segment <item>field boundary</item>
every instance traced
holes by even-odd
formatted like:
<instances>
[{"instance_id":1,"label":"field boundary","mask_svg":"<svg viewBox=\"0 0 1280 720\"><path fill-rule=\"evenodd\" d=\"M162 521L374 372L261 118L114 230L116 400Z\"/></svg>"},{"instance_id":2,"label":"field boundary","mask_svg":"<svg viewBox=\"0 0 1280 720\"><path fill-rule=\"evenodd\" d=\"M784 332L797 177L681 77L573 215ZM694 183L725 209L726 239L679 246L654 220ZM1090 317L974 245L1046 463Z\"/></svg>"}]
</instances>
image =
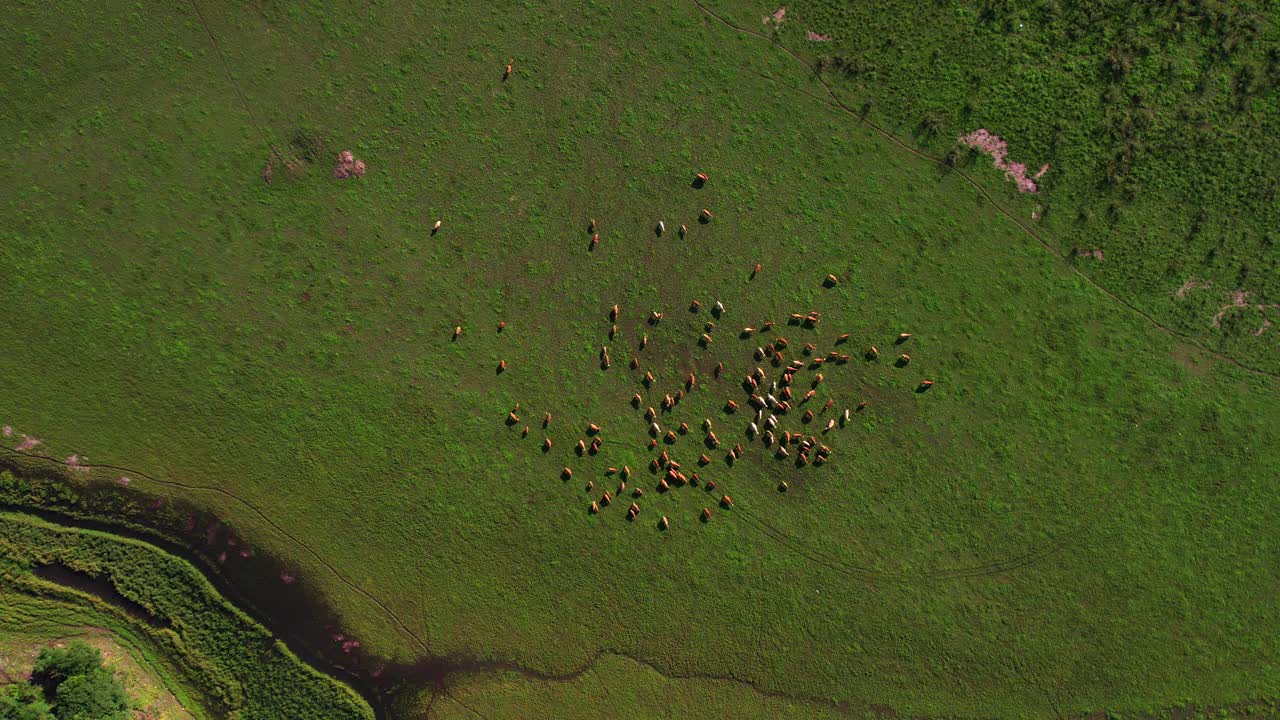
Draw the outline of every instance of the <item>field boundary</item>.
<instances>
[{"instance_id":1,"label":"field boundary","mask_svg":"<svg viewBox=\"0 0 1280 720\"><path fill-rule=\"evenodd\" d=\"M1224 353L1211 349L1200 339L1164 324L1150 314L1116 294L1064 259L1052 245L1001 205L981 183L959 169L948 166L943 160L914 147L847 106L808 61L779 41L760 32L739 26L712 11L699 0L690 0L700 11L722 24L740 33L762 39L783 51L805 67L830 96L830 101L816 96L800 88L789 88L852 116L884 138L910 153L956 174L980 193L996 211L1008 219L1079 277L1117 303L1146 320L1153 326L1170 336L1191 343L1204 352L1248 372L1279 380L1280 373L1256 367ZM772 78L756 73L760 77L780 82Z\"/></svg>"}]
</instances>

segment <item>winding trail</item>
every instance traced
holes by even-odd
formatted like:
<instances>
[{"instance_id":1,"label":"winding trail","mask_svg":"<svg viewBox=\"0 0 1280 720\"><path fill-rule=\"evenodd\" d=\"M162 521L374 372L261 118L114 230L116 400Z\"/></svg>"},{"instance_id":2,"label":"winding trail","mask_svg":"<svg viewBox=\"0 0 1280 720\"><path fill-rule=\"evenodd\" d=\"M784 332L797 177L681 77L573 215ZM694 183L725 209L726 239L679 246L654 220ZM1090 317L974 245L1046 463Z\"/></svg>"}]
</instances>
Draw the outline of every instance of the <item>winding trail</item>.
<instances>
[{"instance_id":1,"label":"winding trail","mask_svg":"<svg viewBox=\"0 0 1280 720\"><path fill-rule=\"evenodd\" d=\"M1105 287L1077 267L1066 262L1056 249L1029 226L1000 205L986 188L972 177L957 168L948 167L944 161L910 145L847 106L811 63L778 41L760 32L739 26L711 10L699 0L690 0L702 13L735 31L761 39L780 49L806 68L817 82L825 89L830 99L822 98L795 87L787 87L854 117L885 139L911 154L956 174L980 193L994 209L1013 223L1048 252L1067 266L1074 273L1109 298L1147 321L1153 326L1168 335L1192 344L1205 353L1248 372L1280 380L1280 372L1271 371L1251 365L1207 346L1200 339L1170 327ZM780 81L755 72L760 77L775 82Z\"/></svg>"}]
</instances>

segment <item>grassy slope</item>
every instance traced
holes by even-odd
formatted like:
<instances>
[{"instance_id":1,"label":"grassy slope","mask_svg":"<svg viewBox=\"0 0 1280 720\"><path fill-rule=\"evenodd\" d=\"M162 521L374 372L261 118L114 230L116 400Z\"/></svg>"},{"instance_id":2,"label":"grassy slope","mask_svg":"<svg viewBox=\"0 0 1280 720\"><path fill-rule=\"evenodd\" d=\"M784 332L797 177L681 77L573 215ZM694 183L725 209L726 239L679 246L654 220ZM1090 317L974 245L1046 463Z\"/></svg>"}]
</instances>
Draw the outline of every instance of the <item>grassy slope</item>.
<instances>
[{"instance_id":1,"label":"grassy slope","mask_svg":"<svg viewBox=\"0 0 1280 720\"><path fill-rule=\"evenodd\" d=\"M326 159L296 182L256 180L265 152L196 20L187 12L138 19L127 10L36 19L30 6L0 21L31 28L2 51L4 64L33 70L8 81L4 139L30 174L0 180L13 219L0 244L8 313L0 420L45 439L49 452L138 467L181 482L226 487L250 501L398 613L435 650L507 656L552 672L575 669L601 649L641 655L665 671L736 676L775 689L938 714L1023 714L1233 699L1276 692L1275 653L1254 629L1275 626L1273 538L1253 531L1277 508L1263 482L1277 465L1275 386L1190 352L1106 300L980 203L972 190L757 72L807 84L789 58L705 20L692 5L674 2L630 9L595 3L579 9L303 11L269 3L237 11L203 8L260 126L282 147L299 126L317 127L332 154L348 146L371 165L370 176L347 184L329 179ZM581 484L608 465L644 466L643 424L624 403L636 386L622 365L648 307L668 310L644 361L670 387L690 368L723 360L737 378L752 346L721 332L710 353L695 350L697 319L682 311L691 297L725 301L728 328L811 307L825 311L823 347L840 331L882 346L901 328L915 332L911 369L852 364L828 373L842 406L872 396L870 419L833 439L834 462L799 474L757 460L704 473L732 491L740 507L705 527L693 521L706 499L688 488L645 504L676 522L669 534L621 521L622 508L588 519ZM251 539L298 563L302 580L326 592L370 649L403 658L422 651L372 606L238 504L198 491ZM1007 575L938 580L921 573L1017 557L1049 541L1066 548ZM531 419L555 411L551 457L500 423L517 400ZM573 485L556 477L587 420L606 427L606 453L576 467ZM652 239L652 221L688 222L704 204L719 215L685 242ZM627 311L608 374L594 367L612 302ZM693 425L736 390L712 387L705 382L679 409ZM815 556L909 578L863 581L806 559ZM602 250L587 254L584 218L604 221ZM715 175L703 192L686 186L697 168ZM827 271L849 275L835 292L817 286ZM926 373L940 384L926 396L909 392ZM518 73L505 87L496 76L511 55ZM447 226L434 241L423 230L438 216ZM780 497L772 486L788 476L796 490ZM766 272L748 284L745 271L759 260ZM461 343L447 341L455 323L468 328Z\"/></svg>"}]
</instances>

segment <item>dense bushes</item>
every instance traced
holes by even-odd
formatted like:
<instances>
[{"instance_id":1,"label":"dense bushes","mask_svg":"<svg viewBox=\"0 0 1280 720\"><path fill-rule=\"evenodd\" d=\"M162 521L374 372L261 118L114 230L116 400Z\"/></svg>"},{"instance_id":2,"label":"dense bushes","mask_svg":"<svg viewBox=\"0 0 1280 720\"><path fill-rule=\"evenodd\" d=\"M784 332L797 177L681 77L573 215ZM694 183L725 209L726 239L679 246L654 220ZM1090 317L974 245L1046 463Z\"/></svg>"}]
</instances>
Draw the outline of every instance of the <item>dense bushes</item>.
<instances>
[{"instance_id":1,"label":"dense bushes","mask_svg":"<svg viewBox=\"0 0 1280 720\"><path fill-rule=\"evenodd\" d=\"M156 621L154 625L139 623L138 631L147 634L184 672L188 680L221 715L243 718L372 718L372 712L354 691L304 664L266 630L222 598L199 572L186 562L149 545L99 532L66 528L20 514L5 514L0 525L0 581L25 592L58 596L78 593L36 578L29 569L42 565L59 565L75 572L109 581L120 595L141 607ZM104 700L100 686L78 682L67 690L65 702L95 702ZM51 679L67 672L51 664L44 675Z\"/></svg>"},{"instance_id":2,"label":"dense bushes","mask_svg":"<svg viewBox=\"0 0 1280 720\"><path fill-rule=\"evenodd\" d=\"M14 683L0 689L0 720L55 720L50 706L45 700L41 692L33 686L19 683Z\"/></svg>"},{"instance_id":3,"label":"dense bushes","mask_svg":"<svg viewBox=\"0 0 1280 720\"><path fill-rule=\"evenodd\" d=\"M127 720L130 716L129 702L124 688L103 665L100 652L81 641L75 641L66 648L46 648L41 651L32 670L31 682L42 688L45 699L51 701L51 715L58 720Z\"/></svg>"}]
</instances>

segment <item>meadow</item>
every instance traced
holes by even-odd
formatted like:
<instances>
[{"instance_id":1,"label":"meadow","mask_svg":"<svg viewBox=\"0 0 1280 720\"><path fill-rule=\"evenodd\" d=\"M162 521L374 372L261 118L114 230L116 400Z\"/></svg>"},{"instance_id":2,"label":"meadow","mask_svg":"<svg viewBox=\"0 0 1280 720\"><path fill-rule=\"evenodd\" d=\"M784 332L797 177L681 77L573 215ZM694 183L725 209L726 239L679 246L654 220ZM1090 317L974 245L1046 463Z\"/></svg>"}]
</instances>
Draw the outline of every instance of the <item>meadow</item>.
<instances>
[{"instance_id":1,"label":"meadow","mask_svg":"<svg viewBox=\"0 0 1280 720\"><path fill-rule=\"evenodd\" d=\"M1275 91L1263 88L1220 139L1233 154L1141 152L1115 191L1094 187L1110 144L1094 45L1054 44L1075 22L1001 8L937 3L914 13L822 2L790 6L776 38L824 70L817 76L784 50L716 18L771 35L770 8L745 2L412 7L392 2L353 7L268 1L67 8L56 15L22 2L0 20L7 34L0 129L17 170L1 179L0 304L5 310L0 421L18 463L59 462L68 496L26 495L25 503L76 506L85 487L118 487L204 508L234 532L203 542L205 518L193 516L189 537L214 565L235 566L242 548L281 563L280 587L302 588L332 608L375 666L444 658L459 670L444 683L405 689L398 716L520 718L525 707L564 717L1066 716L1235 706L1280 695L1274 478L1280 463L1275 332L1251 335L1268 311L1233 310L1219 333L1209 323L1229 288L1275 303L1274 196L1241 194L1241 187L1274 187ZM865 400L868 408L820 438L833 452L821 466L781 462L747 436L743 376L755 367L754 348L781 335L797 359L805 342L853 356L824 372L811 407L836 401L806 432ZM1019 194L986 159L962 152L940 165L884 138L861 115L938 158L979 126L1004 136L1015 159L1052 164L1037 195ZM1238 11L1263 22L1212 70L1265 61L1275 40L1272 5ZM650 451L643 412L694 371L699 382L659 424L692 430ZM1185 33L1174 50L1138 52L1115 92L1128 93L1163 55L1200 63L1204 37ZM648 463L663 449L703 482L659 493ZM1154 121L1195 134L1172 90L1149 97ZM589 513L623 466L635 470L626 499ZM364 177L334 179L334 159L345 149L368 165ZM573 452L593 422L605 441L596 455ZM1179 305L1175 290L1192 275L1213 285ZM1189 111L1228 115L1219 93L1190 103ZM1181 228L1200 211L1207 218L1191 251ZM724 441L715 454L699 441L708 417ZM788 325L790 313L822 313L813 329ZM1075 247L1106 250L1101 264L1070 254ZM833 35L830 45L804 40L806 30Z\"/></svg>"}]
</instances>

